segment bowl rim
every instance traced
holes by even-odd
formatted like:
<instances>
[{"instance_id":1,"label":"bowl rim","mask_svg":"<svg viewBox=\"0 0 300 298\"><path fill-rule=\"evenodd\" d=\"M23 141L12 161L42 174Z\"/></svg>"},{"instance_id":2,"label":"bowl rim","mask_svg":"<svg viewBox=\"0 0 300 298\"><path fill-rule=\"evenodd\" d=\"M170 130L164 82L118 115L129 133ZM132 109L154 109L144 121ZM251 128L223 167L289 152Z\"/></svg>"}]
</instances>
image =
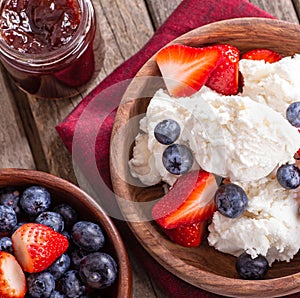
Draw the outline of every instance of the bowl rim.
<instances>
[{"instance_id":1,"label":"bowl rim","mask_svg":"<svg viewBox=\"0 0 300 298\"><path fill-rule=\"evenodd\" d=\"M201 288L210 292L223 295L241 297L244 293L248 297L260 295L268 297L275 297L294 293L300 290L300 272L281 277L259 280L246 280L227 277L208 272L197 268L202 280L195 280L193 272L196 268L180 260L175 269L170 262L170 257L171 251L162 246L160 240L155 238L148 229L143 229L148 226L146 222L130 221L129 219L128 225L140 243L155 260L159 263L167 270L183 280L199 288ZM289 27L291 31L295 31L300 35L300 25L289 22L272 18L252 17L242 17L218 21L196 28L174 39L161 48L151 57L147 61L138 71L127 89L134 83L134 79L145 75L144 71L153 66L155 55L161 49L175 43L180 43L184 44L188 38L195 38L199 36L199 32L204 32L216 30L221 26L225 26L230 27L238 25L242 25L250 22L254 27L258 24L263 25L269 25L278 28L284 28ZM115 136L125 120L118 117L127 117L128 115L126 108L133 103L134 99L130 98L130 102L126 97L126 90L118 109L113 127L111 139ZM111 170L113 189L116 194L120 193L129 195L129 193L123 188L124 184L120 183L119 175ZM134 219L133 210L128 209L127 205L121 203L117 200L121 211L125 218L129 215L131 219ZM114 162L112 156L115 150L112 146L113 142L111 142L110 153L110 165L112 170ZM226 290L229 292L224 293L217 291L215 287L229 285ZM178 268L185 268L189 275L188 279ZM261 285L261 291L257 291L253 293L252 288L257 285ZM276 290L280 289L284 282L285 290L276 294ZM151 244L145 243L144 238L151 237ZM143 237L135 231L144 231ZM273 295L269 296L268 291L272 291ZM160 250L156 249L160 246ZM118 169L119 172L123 170Z\"/></svg>"},{"instance_id":2,"label":"bowl rim","mask_svg":"<svg viewBox=\"0 0 300 298\"><path fill-rule=\"evenodd\" d=\"M0 182L7 178L7 182L11 181L13 186L13 177L18 180L22 180L22 183L32 185L34 181L37 185L40 184L56 189L60 192L66 190L77 198L86 198L84 202L88 208L93 210L101 214L101 218L99 222L105 231L113 247L118 260L118 265L119 273L117 282L118 284L117 298L130 298L132 294L132 283L131 268L126 249L120 234L114 223L102 208L91 196L74 184L64 179L49 173L37 170L18 168L2 168L0 171Z\"/></svg>"}]
</instances>

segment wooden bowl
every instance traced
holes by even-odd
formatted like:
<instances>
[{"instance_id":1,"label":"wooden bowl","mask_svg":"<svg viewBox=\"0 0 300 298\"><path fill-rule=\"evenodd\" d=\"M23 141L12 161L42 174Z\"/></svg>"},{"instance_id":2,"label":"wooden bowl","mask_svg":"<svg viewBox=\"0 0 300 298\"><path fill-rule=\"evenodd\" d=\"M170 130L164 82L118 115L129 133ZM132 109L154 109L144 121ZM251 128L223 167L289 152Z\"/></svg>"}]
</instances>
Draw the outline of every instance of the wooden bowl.
<instances>
[{"instance_id":1,"label":"wooden bowl","mask_svg":"<svg viewBox=\"0 0 300 298\"><path fill-rule=\"evenodd\" d=\"M118 203L132 230L139 241L150 254L164 267L178 277L195 286L220 295L240 297L269 297L282 296L300 291L300 257L299 253L290 263L282 262L273 264L265 279L256 281L239 279L235 269L235 257L217 251L206 243L197 248L185 248L170 242L154 222L145 220L150 210L142 204L129 204L133 202L150 202L163 194L161 184L154 187L147 187L128 182L130 178L128 171L128 161L130 157L130 148L138 130L138 120L135 127L126 128L128 121L135 121L135 116L144 114L151 96L145 98L145 90L151 84L151 80L148 76L161 76L153 56L140 70L130 85L124 96L117 112L111 140L111 173L114 190L117 198L122 198ZM196 29L176 39L172 43L179 43L191 46L198 47L219 43L229 43L240 49L241 53L254 48L269 48L285 56L300 52L300 29L298 25L278 20L259 18L242 18L217 22ZM157 90L160 83L152 89Z\"/></svg>"},{"instance_id":2,"label":"wooden bowl","mask_svg":"<svg viewBox=\"0 0 300 298\"><path fill-rule=\"evenodd\" d=\"M118 265L119 273L118 279L111 287L99 291L99 296L101 292L101 297L130 298L131 296L131 272L127 254L123 243L118 231L113 223L100 206L88 195L76 186L67 181L52 175L40 171L17 169L0 169L0 188L10 186L12 186L22 190L27 187L33 185L39 185L44 187L50 192L53 205L64 202L70 204L78 213L79 219L91 221L99 224L104 230L107 242L102 250L106 252L114 257Z\"/></svg>"}]
</instances>

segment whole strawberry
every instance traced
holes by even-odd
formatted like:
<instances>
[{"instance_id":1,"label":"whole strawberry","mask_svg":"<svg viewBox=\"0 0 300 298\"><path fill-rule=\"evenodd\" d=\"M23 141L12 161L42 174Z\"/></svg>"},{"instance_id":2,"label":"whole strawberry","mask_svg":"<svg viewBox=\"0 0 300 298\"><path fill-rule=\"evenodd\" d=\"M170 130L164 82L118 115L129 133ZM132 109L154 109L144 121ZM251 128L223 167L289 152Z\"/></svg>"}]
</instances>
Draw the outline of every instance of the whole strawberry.
<instances>
[{"instance_id":1,"label":"whole strawberry","mask_svg":"<svg viewBox=\"0 0 300 298\"><path fill-rule=\"evenodd\" d=\"M26 290L26 281L24 273L22 270L15 257L9 253L0 250L0 298L21 298L25 296Z\"/></svg>"},{"instance_id":2,"label":"whole strawberry","mask_svg":"<svg viewBox=\"0 0 300 298\"><path fill-rule=\"evenodd\" d=\"M49 227L42 224L32 223L26 223L16 230L12 236L12 242L15 255L23 270L29 273L39 272L44 270L50 266L57 258L67 250L69 244L67 238Z\"/></svg>"}]
</instances>

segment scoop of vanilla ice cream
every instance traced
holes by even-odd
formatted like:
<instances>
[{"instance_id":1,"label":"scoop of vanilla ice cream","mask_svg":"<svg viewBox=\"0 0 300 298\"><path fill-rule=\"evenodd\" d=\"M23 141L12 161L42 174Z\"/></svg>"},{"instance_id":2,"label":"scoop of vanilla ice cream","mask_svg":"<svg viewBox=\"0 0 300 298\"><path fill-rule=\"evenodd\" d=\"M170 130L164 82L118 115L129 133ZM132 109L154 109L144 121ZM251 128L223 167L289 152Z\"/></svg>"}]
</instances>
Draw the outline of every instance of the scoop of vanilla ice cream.
<instances>
[{"instance_id":1,"label":"scoop of vanilla ice cream","mask_svg":"<svg viewBox=\"0 0 300 298\"><path fill-rule=\"evenodd\" d=\"M247 96L256 101L267 105L276 111L281 113L285 116L286 108L292 103L296 101L300 101L300 77L299 73L300 65L300 54L293 55L295 56L286 57L275 63L266 63L262 60L256 60L241 59L239 62L239 67L244 79L244 85L242 95Z\"/></svg>"},{"instance_id":2,"label":"scoop of vanilla ice cream","mask_svg":"<svg viewBox=\"0 0 300 298\"><path fill-rule=\"evenodd\" d=\"M212 222L209 226L209 231L208 242L218 250L232 255L237 256L245 251L253 257L253 258L260 254L266 257L270 265L276 260L283 261L289 261L298 252L300 245L300 217L298 211L297 193L292 191L285 190L280 186L275 177L266 177L257 181L238 184L244 189L247 194L249 199L247 208L245 212L241 217L233 219L226 217L215 211Z\"/></svg>"},{"instance_id":3,"label":"scoop of vanilla ice cream","mask_svg":"<svg viewBox=\"0 0 300 298\"><path fill-rule=\"evenodd\" d=\"M152 154L150 169L156 168L162 180L172 185L177 178L166 170L162 162L162 154L166 146L158 143L154 136L154 128L159 122L170 118L176 120L181 128L181 134L176 143L186 144L192 151L196 162L194 169L198 166L207 171L235 181L248 181L260 179L272 172L275 167L291 160L294 154L300 147L300 134L284 117L267 106L256 102L247 97L235 96L223 96L204 86L199 92L190 97L180 98L173 98L166 94L163 90L159 90L151 100L145 116L140 123L141 130L149 136L142 142L136 142L136 147L140 146L144 147L147 140L148 151L141 149L136 148L136 152L145 153L145 164L149 161L148 152ZM141 166L135 160L142 160L141 155L134 154L129 164L132 174L148 185L152 185L152 178L145 177L145 165Z\"/></svg>"},{"instance_id":4,"label":"scoop of vanilla ice cream","mask_svg":"<svg viewBox=\"0 0 300 298\"><path fill-rule=\"evenodd\" d=\"M294 127L279 113L267 106L256 102L247 97L235 96L221 96L205 87L202 92L198 93L195 98L199 103L194 111L190 126L192 139L190 141L190 146L193 151L200 166L207 171L223 177L227 177L233 181L250 181L259 179L266 176L271 173L276 166L283 164L292 160L295 153L300 147L300 136L298 130ZM202 101L208 104L210 110L203 109ZM209 112L213 114L206 117Z\"/></svg>"},{"instance_id":5,"label":"scoop of vanilla ice cream","mask_svg":"<svg viewBox=\"0 0 300 298\"><path fill-rule=\"evenodd\" d=\"M138 134L135 140L135 146L133 149L133 158L130 160L129 165L131 169L137 169L132 171L132 176L140 179L141 182L146 185L155 185L161 181L161 176L155 165L155 159L153 154L149 151L148 146L148 134L141 133L143 134Z\"/></svg>"},{"instance_id":6,"label":"scoop of vanilla ice cream","mask_svg":"<svg viewBox=\"0 0 300 298\"><path fill-rule=\"evenodd\" d=\"M142 133L137 136L135 141L135 145L132 158L129 162L129 166L132 176L138 178L146 185L154 185L161 181L163 181L171 185L177 180L178 176L172 174L167 171L162 162L162 155L167 146L159 143L154 136L154 130L156 125L160 122L166 119L173 119L177 121L181 128L181 135L176 143L188 145L184 138L186 122L192 115L193 108L189 104L194 104L193 100L189 103L186 98L181 98L181 101L172 98L161 89L159 89L149 103L145 117L140 120L140 128ZM196 169L200 167L194 162L192 169Z\"/></svg>"}]
</instances>

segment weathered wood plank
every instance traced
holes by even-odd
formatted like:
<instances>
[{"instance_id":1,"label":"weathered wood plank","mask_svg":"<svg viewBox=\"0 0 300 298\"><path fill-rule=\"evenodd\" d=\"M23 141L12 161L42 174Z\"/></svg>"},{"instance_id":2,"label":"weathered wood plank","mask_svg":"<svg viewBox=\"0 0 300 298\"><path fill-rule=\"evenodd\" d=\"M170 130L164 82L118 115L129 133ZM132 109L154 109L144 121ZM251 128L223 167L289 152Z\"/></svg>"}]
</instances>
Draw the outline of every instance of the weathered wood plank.
<instances>
[{"instance_id":1,"label":"weathered wood plank","mask_svg":"<svg viewBox=\"0 0 300 298\"><path fill-rule=\"evenodd\" d=\"M12 93L10 92L9 85L5 84L4 72L1 66L0 71L0 109L1 113L0 120L0 168L11 167L30 168L34 169L35 165L29 145L26 136L23 126L23 122L19 115L17 107L13 99Z\"/></svg>"},{"instance_id":2,"label":"weathered wood plank","mask_svg":"<svg viewBox=\"0 0 300 298\"><path fill-rule=\"evenodd\" d=\"M300 0L292 0L292 1L294 5L294 7L298 17L299 19L300 13Z\"/></svg>"},{"instance_id":3,"label":"weathered wood plank","mask_svg":"<svg viewBox=\"0 0 300 298\"><path fill-rule=\"evenodd\" d=\"M42 169L76 183L76 178L73 172L71 158L53 127L63 120L88 92L120 64L141 48L146 43L153 33L152 23L156 28L162 24L182 0L165 1L157 0L145 0L152 19L150 20L144 1L138 0L93 0L97 11L99 27L106 45L105 51L106 55L103 67L93 84L80 96L74 98L59 101L39 100L32 97L25 98L18 90L14 93L18 105L14 103L7 87L0 84L1 100L1 111L4 111L5 118L0 120L0 157L1 167L8 166L35 167L34 162L25 136L29 137L32 148L37 164L37 168ZM135 260L134 256L130 256L133 267L133 276L134 298L145 297L166 297L153 284L144 271ZM251 0L251 2L280 19L298 23L297 15L290 0ZM294 0L294 4L299 13L300 0ZM26 136L21 122L26 123ZM18 116L16 105L23 120ZM9 101L2 103L8 97ZM10 118L10 113L15 114Z\"/></svg>"},{"instance_id":4,"label":"weathered wood plank","mask_svg":"<svg viewBox=\"0 0 300 298\"><path fill-rule=\"evenodd\" d=\"M300 16L300 0L276 0L278 1L270 0L250 0L250 2L280 19L296 23L299 23L298 16L296 10ZM150 11L152 16L152 21L156 28L164 22L165 20L171 13L182 1L180 0L169 1L151 0L146 0ZM295 5L296 11L294 8Z\"/></svg>"},{"instance_id":5,"label":"weathered wood plank","mask_svg":"<svg viewBox=\"0 0 300 298\"><path fill-rule=\"evenodd\" d=\"M166 20L175 9L182 1L182 0L163 1L159 0L146 0L151 17L153 23L156 29Z\"/></svg>"},{"instance_id":6,"label":"weathered wood plank","mask_svg":"<svg viewBox=\"0 0 300 298\"><path fill-rule=\"evenodd\" d=\"M250 2L264 10L268 12L279 19L295 23L299 23L298 17L296 12L294 8L293 2L290 0L275 0L277 1L271 0L251 0L248 2Z\"/></svg>"}]
</instances>

